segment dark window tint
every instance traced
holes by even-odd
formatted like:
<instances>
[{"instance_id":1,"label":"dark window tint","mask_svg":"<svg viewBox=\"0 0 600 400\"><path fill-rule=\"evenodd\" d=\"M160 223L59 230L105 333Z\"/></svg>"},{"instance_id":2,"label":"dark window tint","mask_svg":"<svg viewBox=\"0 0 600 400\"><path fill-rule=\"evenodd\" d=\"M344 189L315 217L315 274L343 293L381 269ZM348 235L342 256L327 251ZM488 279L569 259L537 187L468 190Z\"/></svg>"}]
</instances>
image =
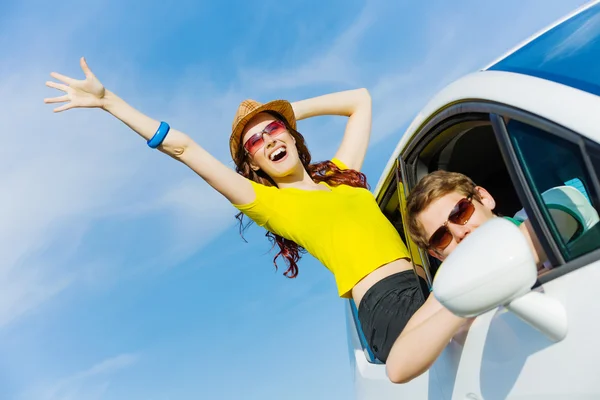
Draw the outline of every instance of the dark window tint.
<instances>
[{"instance_id":1,"label":"dark window tint","mask_svg":"<svg viewBox=\"0 0 600 400\"><path fill-rule=\"evenodd\" d=\"M519 161L554 237L567 261L594 250L600 247L600 227L598 213L590 200L598 198L592 176L588 171L583 160L583 155L579 145L570 141L521 122L513 120L507 124L508 131L516 151Z\"/></svg>"}]
</instances>

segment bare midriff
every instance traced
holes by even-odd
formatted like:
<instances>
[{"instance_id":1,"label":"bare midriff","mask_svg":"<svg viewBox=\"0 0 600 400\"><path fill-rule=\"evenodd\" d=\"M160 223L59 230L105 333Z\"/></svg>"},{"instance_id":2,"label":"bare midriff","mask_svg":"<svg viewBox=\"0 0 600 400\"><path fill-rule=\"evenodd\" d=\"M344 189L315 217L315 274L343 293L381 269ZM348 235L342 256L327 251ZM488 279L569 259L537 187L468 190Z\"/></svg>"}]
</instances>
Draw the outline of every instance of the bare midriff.
<instances>
[{"instance_id":1,"label":"bare midriff","mask_svg":"<svg viewBox=\"0 0 600 400\"><path fill-rule=\"evenodd\" d=\"M353 287L352 292L352 296L357 306L358 307L365 293L374 285L381 280L391 275L412 269L412 265L408 259L399 259L378 268L366 276Z\"/></svg>"}]
</instances>

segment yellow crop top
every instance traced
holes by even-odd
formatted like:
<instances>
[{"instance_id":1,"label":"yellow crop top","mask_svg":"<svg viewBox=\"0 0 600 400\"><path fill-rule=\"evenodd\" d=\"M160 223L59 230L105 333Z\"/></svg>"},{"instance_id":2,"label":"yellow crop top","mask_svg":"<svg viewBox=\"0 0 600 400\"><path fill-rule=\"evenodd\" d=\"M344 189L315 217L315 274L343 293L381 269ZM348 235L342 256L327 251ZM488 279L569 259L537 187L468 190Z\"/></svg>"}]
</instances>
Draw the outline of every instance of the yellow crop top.
<instances>
[{"instance_id":1,"label":"yellow crop top","mask_svg":"<svg viewBox=\"0 0 600 400\"><path fill-rule=\"evenodd\" d=\"M340 297L350 298L352 289L360 280L379 267L398 259L409 257L407 249L395 228L380 210L373 195L369 190L343 185L332 187L322 182L330 191L270 187L251 181L257 197L252 203L234 206L258 224L272 232L295 242L304 248L330 270L334 274ZM340 160L331 160L341 169L347 168Z\"/></svg>"}]
</instances>

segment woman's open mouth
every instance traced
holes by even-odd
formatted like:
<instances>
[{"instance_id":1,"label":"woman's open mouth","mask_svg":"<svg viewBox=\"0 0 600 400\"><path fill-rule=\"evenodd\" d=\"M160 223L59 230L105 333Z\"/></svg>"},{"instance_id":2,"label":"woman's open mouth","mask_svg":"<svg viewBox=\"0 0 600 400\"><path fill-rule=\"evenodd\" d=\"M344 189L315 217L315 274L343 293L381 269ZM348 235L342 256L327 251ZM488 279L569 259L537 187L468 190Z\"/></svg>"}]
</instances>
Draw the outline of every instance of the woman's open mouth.
<instances>
[{"instance_id":1,"label":"woman's open mouth","mask_svg":"<svg viewBox=\"0 0 600 400\"><path fill-rule=\"evenodd\" d=\"M283 161L283 159L285 159L287 155L287 151L284 145L274 151L275 152L271 153L269 157L271 161L276 163L279 162Z\"/></svg>"}]
</instances>

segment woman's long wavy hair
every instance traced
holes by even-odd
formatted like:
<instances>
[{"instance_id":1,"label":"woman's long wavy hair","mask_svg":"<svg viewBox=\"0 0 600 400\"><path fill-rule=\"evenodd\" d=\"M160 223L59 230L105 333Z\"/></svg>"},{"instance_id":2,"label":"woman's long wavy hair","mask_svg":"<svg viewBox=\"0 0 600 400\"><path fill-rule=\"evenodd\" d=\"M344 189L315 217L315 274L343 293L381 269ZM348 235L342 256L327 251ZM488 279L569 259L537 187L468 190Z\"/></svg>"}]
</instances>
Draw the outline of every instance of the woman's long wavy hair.
<instances>
[{"instance_id":1,"label":"woman's long wavy hair","mask_svg":"<svg viewBox=\"0 0 600 400\"><path fill-rule=\"evenodd\" d=\"M325 161L311 164L311 157L303 136L289 125L287 121L279 113L267 111L271 115L284 123L289 133L294 137L300 160L312 179L317 183L324 182L331 186L337 186L342 184L354 187L369 188L365 175L358 171L351 169L340 170L332 161ZM272 260L277 271L277 259L282 256L288 268L283 274L289 278L295 278L299 272L297 264L302 255L306 250L293 241L268 231L266 235L274 246L279 246L279 251ZM271 178L261 170L255 171L250 166L247 153L243 150L243 140L241 140L235 163L237 172L248 179L267 186L277 186ZM240 234L243 239L243 233L251 222L244 223L244 216L241 212L236 215L239 223Z\"/></svg>"}]
</instances>

